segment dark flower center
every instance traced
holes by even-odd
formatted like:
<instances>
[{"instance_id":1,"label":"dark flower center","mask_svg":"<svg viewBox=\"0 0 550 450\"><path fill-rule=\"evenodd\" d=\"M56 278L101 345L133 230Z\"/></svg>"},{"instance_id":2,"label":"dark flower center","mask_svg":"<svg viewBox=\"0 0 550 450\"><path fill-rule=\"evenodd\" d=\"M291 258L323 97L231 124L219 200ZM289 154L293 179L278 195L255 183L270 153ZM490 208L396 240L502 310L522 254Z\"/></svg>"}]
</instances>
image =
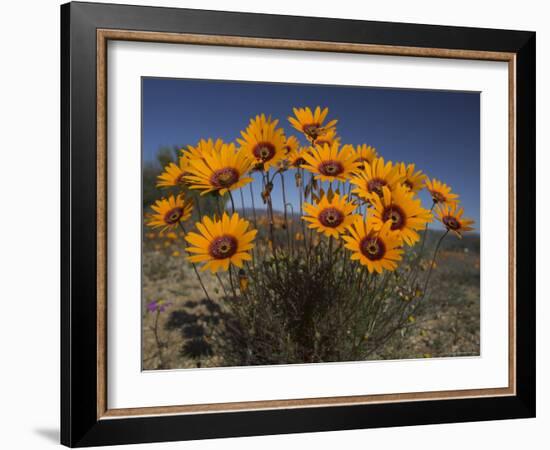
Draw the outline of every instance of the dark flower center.
<instances>
[{"instance_id":1,"label":"dark flower center","mask_svg":"<svg viewBox=\"0 0 550 450\"><path fill-rule=\"evenodd\" d=\"M237 239L232 236L228 235L224 235L214 239L210 244L208 251L211 256L216 259L222 259L229 258L235 254L238 247L238 243Z\"/></svg>"},{"instance_id":2,"label":"dark flower center","mask_svg":"<svg viewBox=\"0 0 550 450\"><path fill-rule=\"evenodd\" d=\"M386 252L386 248L384 242L380 239L376 237L368 237L363 238L359 245L360 250L363 255L372 261L379 260L383 258Z\"/></svg>"},{"instance_id":3,"label":"dark flower center","mask_svg":"<svg viewBox=\"0 0 550 450\"><path fill-rule=\"evenodd\" d=\"M164 219L165 223L172 225L176 224L179 221L183 214L183 208L179 207L177 207L170 210L165 214Z\"/></svg>"},{"instance_id":4,"label":"dark flower center","mask_svg":"<svg viewBox=\"0 0 550 450\"><path fill-rule=\"evenodd\" d=\"M400 230L405 226L406 222L406 215L403 209L396 205L392 205L392 206L385 208L384 213L383 211L382 218L384 222L390 220L392 223L391 230Z\"/></svg>"},{"instance_id":5,"label":"dark flower center","mask_svg":"<svg viewBox=\"0 0 550 450\"><path fill-rule=\"evenodd\" d=\"M328 160L330 161L324 161L319 164L318 169L322 175L335 177L343 173L344 169L343 165L338 161Z\"/></svg>"},{"instance_id":6,"label":"dark flower center","mask_svg":"<svg viewBox=\"0 0 550 450\"><path fill-rule=\"evenodd\" d=\"M305 159L301 157L298 157L293 161L292 165L297 167L301 166L301 165L306 163Z\"/></svg>"},{"instance_id":7,"label":"dark flower center","mask_svg":"<svg viewBox=\"0 0 550 450\"><path fill-rule=\"evenodd\" d=\"M268 142L259 142L254 148L252 152L256 159L263 161L263 162L268 161L274 157L275 153L275 149L274 145Z\"/></svg>"},{"instance_id":8,"label":"dark flower center","mask_svg":"<svg viewBox=\"0 0 550 450\"><path fill-rule=\"evenodd\" d=\"M358 168L358 169L363 170L366 166L366 164L370 164L371 162L370 160L364 157L359 157L354 161L357 163L359 163Z\"/></svg>"},{"instance_id":9,"label":"dark flower center","mask_svg":"<svg viewBox=\"0 0 550 450\"><path fill-rule=\"evenodd\" d=\"M344 220L344 214L339 210L332 207L323 209L319 214L318 217L319 222L325 227L334 228L339 226Z\"/></svg>"},{"instance_id":10,"label":"dark flower center","mask_svg":"<svg viewBox=\"0 0 550 450\"><path fill-rule=\"evenodd\" d=\"M373 192L381 196L383 195L383 191L382 188L388 184L385 180L377 178L375 178L368 181L368 188L369 192Z\"/></svg>"},{"instance_id":11,"label":"dark flower center","mask_svg":"<svg viewBox=\"0 0 550 450\"><path fill-rule=\"evenodd\" d=\"M320 124L308 124L303 126L303 132L309 137L314 140L320 135L321 129L319 125Z\"/></svg>"},{"instance_id":12,"label":"dark flower center","mask_svg":"<svg viewBox=\"0 0 550 450\"><path fill-rule=\"evenodd\" d=\"M216 187L221 188L228 187L232 185L238 181L239 177L239 173L236 169L228 167L229 168L225 168L217 170L213 173L210 179L211 184Z\"/></svg>"},{"instance_id":13,"label":"dark flower center","mask_svg":"<svg viewBox=\"0 0 550 450\"><path fill-rule=\"evenodd\" d=\"M410 190L414 189L413 188L413 183L409 180L405 180L402 184Z\"/></svg>"},{"instance_id":14,"label":"dark flower center","mask_svg":"<svg viewBox=\"0 0 550 450\"><path fill-rule=\"evenodd\" d=\"M446 197L441 193L437 191L431 191L432 198L434 202L439 203L443 203L446 201Z\"/></svg>"},{"instance_id":15,"label":"dark flower center","mask_svg":"<svg viewBox=\"0 0 550 450\"><path fill-rule=\"evenodd\" d=\"M443 216L442 221L447 228L451 230L459 230L461 227L460 223L455 217L451 216Z\"/></svg>"}]
</instances>

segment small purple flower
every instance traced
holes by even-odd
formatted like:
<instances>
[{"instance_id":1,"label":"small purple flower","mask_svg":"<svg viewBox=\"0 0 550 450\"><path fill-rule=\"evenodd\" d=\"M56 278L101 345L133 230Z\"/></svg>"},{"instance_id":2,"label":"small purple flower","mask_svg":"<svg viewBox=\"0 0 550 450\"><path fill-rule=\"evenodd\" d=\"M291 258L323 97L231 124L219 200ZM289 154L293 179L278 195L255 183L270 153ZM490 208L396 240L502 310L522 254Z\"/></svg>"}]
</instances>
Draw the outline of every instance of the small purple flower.
<instances>
[{"instance_id":1,"label":"small purple flower","mask_svg":"<svg viewBox=\"0 0 550 450\"><path fill-rule=\"evenodd\" d=\"M164 312L168 307L172 305L172 303L164 300L153 300L147 304L147 310L152 313L156 312L156 311L160 312Z\"/></svg>"}]
</instances>

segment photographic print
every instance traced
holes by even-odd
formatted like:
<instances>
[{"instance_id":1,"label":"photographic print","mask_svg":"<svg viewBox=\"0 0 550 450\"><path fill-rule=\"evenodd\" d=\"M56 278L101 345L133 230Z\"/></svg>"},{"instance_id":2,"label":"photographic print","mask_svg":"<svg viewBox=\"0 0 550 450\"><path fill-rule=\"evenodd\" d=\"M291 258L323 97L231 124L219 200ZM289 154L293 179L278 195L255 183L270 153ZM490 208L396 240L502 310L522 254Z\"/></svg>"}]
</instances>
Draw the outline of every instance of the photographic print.
<instances>
[{"instance_id":1,"label":"photographic print","mask_svg":"<svg viewBox=\"0 0 550 450\"><path fill-rule=\"evenodd\" d=\"M284 434L536 417L535 293L535 115L536 36L535 32L169 8L77 3L61 6L61 443L72 447Z\"/></svg>"},{"instance_id":2,"label":"photographic print","mask_svg":"<svg viewBox=\"0 0 550 450\"><path fill-rule=\"evenodd\" d=\"M142 82L142 369L147 370L179 369L480 356L480 92L449 91L143 77Z\"/></svg>"}]
</instances>

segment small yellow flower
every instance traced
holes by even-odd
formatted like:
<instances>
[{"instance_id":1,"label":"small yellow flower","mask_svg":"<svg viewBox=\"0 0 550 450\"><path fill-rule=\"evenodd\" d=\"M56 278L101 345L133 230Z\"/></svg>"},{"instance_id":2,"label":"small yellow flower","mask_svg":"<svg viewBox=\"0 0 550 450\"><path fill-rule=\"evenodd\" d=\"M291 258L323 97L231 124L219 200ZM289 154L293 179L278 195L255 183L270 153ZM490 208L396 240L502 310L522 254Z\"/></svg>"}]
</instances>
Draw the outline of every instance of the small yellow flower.
<instances>
[{"instance_id":1,"label":"small yellow flower","mask_svg":"<svg viewBox=\"0 0 550 450\"><path fill-rule=\"evenodd\" d=\"M251 167L251 160L245 156L244 152L237 150L234 144L230 144L223 144L220 151L207 154L201 159L192 159L185 178L191 189L197 189L201 190L201 196L215 190L222 196L227 192L244 186L254 179L245 176Z\"/></svg>"},{"instance_id":2,"label":"small yellow flower","mask_svg":"<svg viewBox=\"0 0 550 450\"><path fill-rule=\"evenodd\" d=\"M366 221L362 218L358 218L348 229L349 234L342 237L346 243L344 246L352 252L351 259L359 261L362 265L366 266L368 271L382 273L383 270L394 271L397 267L397 262L402 260L403 249L401 248L402 242L399 234L391 230L391 225L389 222L385 223L381 229L375 230L370 222Z\"/></svg>"},{"instance_id":3,"label":"small yellow flower","mask_svg":"<svg viewBox=\"0 0 550 450\"><path fill-rule=\"evenodd\" d=\"M161 228L161 233L168 229L176 226L181 222L185 221L190 218L193 208L192 200L188 200L181 194L177 196L170 195L172 196L158 200L151 207L156 213L150 215L150 219L147 225L154 228Z\"/></svg>"},{"instance_id":4,"label":"small yellow flower","mask_svg":"<svg viewBox=\"0 0 550 450\"><path fill-rule=\"evenodd\" d=\"M409 164L407 167L403 162L399 166L399 173L402 179L401 182L407 189L416 193L424 188L427 177L419 170L415 172L415 164Z\"/></svg>"},{"instance_id":5,"label":"small yellow flower","mask_svg":"<svg viewBox=\"0 0 550 450\"><path fill-rule=\"evenodd\" d=\"M427 223L432 221L432 215L430 211L422 207L420 199L415 198L414 193L408 190L400 184L391 193L387 186L383 186L383 194L381 197L377 196L372 197L373 208L369 212L369 218L375 228L379 229L383 227L385 223L390 223L392 231L397 231L403 240L409 245L413 245L421 239L416 230L424 229Z\"/></svg>"},{"instance_id":6,"label":"small yellow flower","mask_svg":"<svg viewBox=\"0 0 550 450\"><path fill-rule=\"evenodd\" d=\"M250 159L267 171L271 167L277 167L277 164L285 157L285 151L286 141L283 128L277 128L278 120L273 120L270 118L266 118L265 114L261 114L250 120L249 125L245 131L241 131L242 139L237 139L238 143L240 144L241 148Z\"/></svg>"},{"instance_id":7,"label":"small yellow flower","mask_svg":"<svg viewBox=\"0 0 550 450\"><path fill-rule=\"evenodd\" d=\"M307 163L304 158L304 154L308 153L310 151L310 147L301 147L288 153L287 157L288 165L291 167L298 168Z\"/></svg>"},{"instance_id":8,"label":"small yellow flower","mask_svg":"<svg viewBox=\"0 0 550 450\"><path fill-rule=\"evenodd\" d=\"M188 145L187 148L180 149L182 156L188 162L193 159L200 159L205 157L203 156L213 153L219 153L223 147L224 141L219 138L214 141L211 137L207 140L202 138L195 146Z\"/></svg>"},{"instance_id":9,"label":"small yellow flower","mask_svg":"<svg viewBox=\"0 0 550 450\"><path fill-rule=\"evenodd\" d=\"M225 212L220 220L212 220L206 216L195 225L199 233L191 232L187 234L185 238L192 246L187 248L188 252L194 254L187 259L193 263L204 263L200 270L209 269L213 274L221 269L225 271L229 269L230 263L241 269L244 262L253 259L248 251L254 247L253 242L258 230L248 230L250 223L235 213L229 217Z\"/></svg>"},{"instance_id":10,"label":"small yellow flower","mask_svg":"<svg viewBox=\"0 0 550 450\"><path fill-rule=\"evenodd\" d=\"M327 143L330 147L334 144L336 144L340 145L341 140L340 137L338 137L336 132L334 128L330 128L316 139L315 141L315 145L318 145L323 146Z\"/></svg>"},{"instance_id":11,"label":"small yellow flower","mask_svg":"<svg viewBox=\"0 0 550 450\"><path fill-rule=\"evenodd\" d=\"M176 250L174 252L173 250L172 256L174 257L178 257L180 256L180 252Z\"/></svg>"},{"instance_id":12,"label":"small yellow flower","mask_svg":"<svg viewBox=\"0 0 550 450\"><path fill-rule=\"evenodd\" d=\"M293 110L295 117L288 117L288 120L295 129L303 133L310 142L315 143L318 138L322 137L335 127L337 120L332 120L326 124L323 124L329 111L328 108L321 109L318 105L313 113L309 107L301 108L293 108Z\"/></svg>"},{"instance_id":13,"label":"small yellow flower","mask_svg":"<svg viewBox=\"0 0 550 450\"><path fill-rule=\"evenodd\" d=\"M287 155L292 152L297 150L300 146L300 144L298 140L295 136L290 136L286 138L284 147L285 153Z\"/></svg>"},{"instance_id":14,"label":"small yellow flower","mask_svg":"<svg viewBox=\"0 0 550 450\"><path fill-rule=\"evenodd\" d=\"M461 238L463 232L474 230L471 226L474 222L474 220L462 218L463 212L464 212L463 208L457 209L457 204L453 204L451 205L445 205L437 208L436 215L440 222L445 226L447 230L454 232L457 236Z\"/></svg>"},{"instance_id":15,"label":"small yellow flower","mask_svg":"<svg viewBox=\"0 0 550 450\"><path fill-rule=\"evenodd\" d=\"M184 176L189 175L188 170L192 166L191 161L196 160L200 160L204 161L206 155L219 154L224 144L223 139L218 139L214 140L210 138L208 140L202 139L198 142L196 146L189 145L185 148L180 149L181 154L179 160L179 166L180 171L178 173L179 178L178 180L179 184L186 184L187 182Z\"/></svg>"},{"instance_id":16,"label":"small yellow flower","mask_svg":"<svg viewBox=\"0 0 550 450\"><path fill-rule=\"evenodd\" d=\"M447 185L436 179L428 179L426 182L426 186L429 192L432 197L434 203L439 204L444 204L448 205L457 204L459 196L451 192L451 188Z\"/></svg>"},{"instance_id":17,"label":"small yellow flower","mask_svg":"<svg viewBox=\"0 0 550 450\"><path fill-rule=\"evenodd\" d=\"M365 164L372 164L375 158L379 157L375 148L366 144L356 146L355 150L356 162L360 163L359 169L363 169L365 166Z\"/></svg>"},{"instance_id":18,"label":"small yellow flower","mask_svg":"<svg viewBox=\"0 0 550 450\"><path fill-rule=\"evenodd\" d=\"M328 237L332 236L336 238L345 231L346 228L351 225L358 216L353 214L356 208L354 203L347 201L347 195L341 196L335 193L330 201L325 195L320 200L316 205L305 203L303 208L307 215L302 217L305 221L310 222L309 228L316 229L318 232L323 233Z\"/></svg>"},{"instance_id":19,"label":"small yellow flower","mask_svg":"<svg viewBox=\"0 0 550 450\"><path fill-rule=\"evenodd\" d=\"M185 176L187 172L188 162L186 158L181 155L178 160L178 165L172 162L167 165L164 170L157 178L157 187L176 187L185 185Z\"/></svg>"},{"instance_id":20,"label":"small yellow flower","mask_svg":"<svg viewBox=\"0 0 550 450\"><path fill-rule=\"evenodd\" d=\"M355 161L355 157L352 145L345 145L340 148L338 144L334 143L331 147L327 143L322 147L317 145L310 152L302 154L306 162L303 168L315 174L315 179L322 181L346 181L348 176L357 169L358 165Z\"/></svg>"},{"instance_id":21,"label":"small yellow flower","mask_svg":"<svg viewBox=\"0 0 550 450\"><path fill-rule=\"evenodd\" d=\"M375 158L371 164L365 163L363 170L357 171L354 176L350 179L350 183L356 186L352 192L367 201L371 201L373 197L382 196L382 187L387 187L391 193L399 184L402 178L399 174L398 167L393 165L391 161L385 163L383 158Z\"/></svg>"}]
</instances>

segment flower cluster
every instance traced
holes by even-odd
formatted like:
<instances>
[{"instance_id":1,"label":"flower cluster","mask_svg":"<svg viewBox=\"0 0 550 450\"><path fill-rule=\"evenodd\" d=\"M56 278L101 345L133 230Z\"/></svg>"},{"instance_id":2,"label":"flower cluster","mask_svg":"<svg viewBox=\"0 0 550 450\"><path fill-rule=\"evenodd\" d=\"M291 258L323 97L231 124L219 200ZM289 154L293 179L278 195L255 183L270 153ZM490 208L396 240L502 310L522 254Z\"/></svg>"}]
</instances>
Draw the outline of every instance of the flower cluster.
<instances>
[{"instance_id":1,"label":"flower cluster","mask_svg":"<svg viewBox=\"0 0 550 450\"><path fill-rule=\"evenodd\" d=\"M365 144L356 145L342 144L336 130L337 120L327 120L329 108L293 108L294 115L288 118L289 124L303 136L304 146L296 136L287 136L277 120L263 114L253 117L234 143L208 139L182 149L177 162L169 163L158 178L157 187L179 189L179 194L160 199L152 207L155 214L151 214L147 225L165 230L181 226L189 245L186 249L189 261L213 272L230 270L231 264L241 269L246 262L253 261L253 248L258 245L257 236L262 234L266 237L263 255L268 248L275 254L277 250L275 225L277 221L273 208L272 191L279 175L284 197L284 174L293 171L299 193L301 228L300 223L294 235L299 236L307 252L306 226L320 237L345 247L346 257L366 267L369 273L395 270L403 259L406 247L416 245L421 239L420 233L436 218L450 231L460 237L464 231L472 230L472 220L463 218L463 209L459 207L459 197L447 185L436 179L431 179L413 164L385 160L373 146ZM243 188L254 180L255 174L262 178L262 198L269 214L265 233L258 233L259 220L254 216L254 228L244 209L240 215L236 211L232 192ZM218 214L203 215L195 224L193 231L186 231L184 223L191 218L194 206L189 194L193 190L222 199ZM430 208L423 208L419 194L425 188L434 200ZM283 198L284 219L282 227L290 237L289 224L295 218L287 219L287 200ZM296 244L279 237L288 252L296 251ZM230 200L231 212L225 207Z\"/></svg>"}]
</instances>

